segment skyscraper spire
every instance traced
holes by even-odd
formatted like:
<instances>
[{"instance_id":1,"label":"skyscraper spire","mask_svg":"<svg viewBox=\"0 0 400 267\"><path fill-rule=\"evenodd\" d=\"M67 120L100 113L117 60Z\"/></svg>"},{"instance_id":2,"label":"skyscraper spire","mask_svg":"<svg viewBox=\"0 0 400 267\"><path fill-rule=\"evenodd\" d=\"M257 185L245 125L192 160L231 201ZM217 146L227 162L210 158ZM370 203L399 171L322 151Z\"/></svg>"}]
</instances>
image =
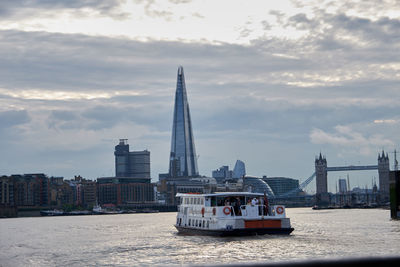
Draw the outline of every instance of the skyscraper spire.
<instances>
[{"instance_id":1,"label":"skyscraper spire","mask_svg":"<svg viewBox=\"0 0 400 267\"><path fill-rule=\"evenodd\" d=\"M169 170L169 177L194 177L198 176L197 158L195 148L192 127L185 82L183 67L181 65L178 69L174 111L171 144L171 148Z\"/></svg>"}]
</instances>

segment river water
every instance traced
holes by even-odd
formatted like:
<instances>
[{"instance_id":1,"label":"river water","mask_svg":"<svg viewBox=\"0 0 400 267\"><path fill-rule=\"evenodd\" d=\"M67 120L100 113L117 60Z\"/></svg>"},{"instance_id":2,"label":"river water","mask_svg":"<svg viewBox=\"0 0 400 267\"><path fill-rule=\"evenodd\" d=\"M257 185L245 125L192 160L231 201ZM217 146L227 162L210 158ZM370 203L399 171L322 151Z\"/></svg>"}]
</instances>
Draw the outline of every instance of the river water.
<instances>
[{"instance_id":1,"label":"river water","mask_svg":"<svg viewBox=\"0 0 400 267\"><path fill-rule=\"evenodd\" d=\"M357 209L313 210L309 208L288 208L286 212L295 229L290 236L271 235L244 237L222 237L186 236L177 235L174 225L176 212L166 213L136 214L20 218L0 219L0 266L136 266L217 265L233 263L258 263L363 257L399 256L400 252L400 221L390 220L390 211L381 209Z\"/></svg>"}]
</instances>

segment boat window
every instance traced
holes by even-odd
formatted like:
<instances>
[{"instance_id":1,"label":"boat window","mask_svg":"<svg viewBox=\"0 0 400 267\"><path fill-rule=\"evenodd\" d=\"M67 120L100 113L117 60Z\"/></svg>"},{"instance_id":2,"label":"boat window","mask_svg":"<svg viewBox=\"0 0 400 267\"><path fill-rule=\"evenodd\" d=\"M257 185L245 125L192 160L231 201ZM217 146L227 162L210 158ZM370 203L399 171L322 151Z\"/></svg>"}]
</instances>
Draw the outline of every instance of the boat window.
<instances>
[{"instance_id":1,"label":"boat window","mask_svg":"<svg viewBox=\"0 0 400 267\"><path fill-rule=\"evenodd\" d=\"M227 197L217 197L217 206L224 206L225 204L225 198Z\"/></svg>"},{"instance_id":2,"label":"boat window","mask_svg":"<svg viewBox=\"0 0 400 267\"><path fill-rule=\"evenodd\" d=\"M205 228L205 222L204 220L202 226L203 224L203 228Z\"/></svg>"},{"instance_id":3,"label":"boat window","mask_svg":"<svg viewBox=\"0 0 400 267\"><path fill-rule=\"evenodd\" d=\"M207 228L209 228L209 221L207 221Z\"/></svg>"},{"instance_id":4,"label":"boat window","mask_svg":"<svg viewBox=\"0 0 400 267\"><path fill-rule=\"evenodd\" d=\"M204 205L204 199L202 198L200 199L201 203L199 204Z\"/></svg>"},{"instance_id":5,"label":"boat window","mask_svg":"<svg viewBox=\"0 0 400 267\"><path fill-rule=\"evenodd\" d=\"M201 227L202 223L202 221L199 221L199 227Z\"/></svg>"},{"instance_id":6,"label":"boat window","mask_svg":"<svg viewBox=\"0 0 400 267\"><path fill-rule=\"evenodd\" d=\"M197 206L199 203L199 198L194 199L196 200L195 203Z\"/></svg>"},{"instance_id":7,"label":"boat window","mask_svg":"<svg viewBox=\"0 0 400 267\"><path fill-rule=\"evenodd\" d=\"M211 206L216 206L217 202L216 201L216 197L211 197Z\"/></svg>"},{"instance_id":8,"label":"boat window","mask_svg":"<svg viewBox=\"0 0 400 267\"><path fill-rule=\"evenodd\" d=\"M193 198L190 198L190 204L193 204Z\"/></svg>"},{"instance_id":9,"label":"boat window","mask_svg":"<svg viewBox=\"0 0 400 267\"><path fill-rule=\"evenodd\" d=\"M195 221L195 225L197 228L198 224L198 220Z\"/></svg>"}]
</instances>

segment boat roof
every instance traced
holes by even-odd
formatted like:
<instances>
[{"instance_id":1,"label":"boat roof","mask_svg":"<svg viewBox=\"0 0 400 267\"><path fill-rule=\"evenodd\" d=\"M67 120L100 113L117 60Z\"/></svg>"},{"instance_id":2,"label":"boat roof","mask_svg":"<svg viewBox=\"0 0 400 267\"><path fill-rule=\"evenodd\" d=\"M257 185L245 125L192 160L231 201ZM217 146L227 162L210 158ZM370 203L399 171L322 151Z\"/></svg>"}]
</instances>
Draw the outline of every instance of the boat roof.
<instances>
[{"instance_id":1,"label":"boat roof","mask_svg":"<svg viewBox=\"0 0 400 267\"><path fill-rule=\"evenodd\" d=\"M217 192L213 193L206 194L194 193L178 193L177 192L176 197L191 197L198 196L205 197L218 196L222 197L227 196L250 196L254 197L263 196L265 195L262 193L243 192Z\"/></svg>"}]
</instances>

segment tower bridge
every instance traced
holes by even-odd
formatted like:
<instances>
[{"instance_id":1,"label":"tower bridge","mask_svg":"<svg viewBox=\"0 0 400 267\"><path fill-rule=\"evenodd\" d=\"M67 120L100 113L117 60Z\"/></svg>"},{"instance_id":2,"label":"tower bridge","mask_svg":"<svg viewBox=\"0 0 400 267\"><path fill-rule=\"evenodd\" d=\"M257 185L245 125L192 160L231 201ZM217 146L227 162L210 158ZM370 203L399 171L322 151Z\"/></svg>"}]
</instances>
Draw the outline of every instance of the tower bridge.
<instances>
[{"instance_id":1,"label":"tower bridge","mask_svg":"<svg viewBox=\"0 0 400 267\"><path fill-rule=\"evenodd\" d=\"M378 155L378 165L360 165L338 166L328 167L326 158L320 153L319 157L316 157L315 162L315 171L312 175L299 185L299 187L284 194L278 196L279 198L292 196L296 193L302 190L316 178L316 194L317 204L324 204L329 202L328 185L327 187L328 172L341 171L355 171L378 170L379 178L379 188L381 197L381 201L386 202L389 198L389 158L387 153L385 154L383 150L381 154Z\"/></svg>"},{"instance_id":2,"label":"tower bridge","mask_svg":"<svg viewBox=\"0 0 400 267\"><path fill-rule=\"evenodd\" d=\"M378 169L378 165L373 165L357 166L351 165L349 166L331 167L326 167L327 171L352 171L369 170L376 170Z\"/></svg>"},{"instance_id":3,"label":"tower bridge","mask_svg":"<svg viewBox=\"0 0 400 267\"><path fill-rule=\"evenodd\" d=\"M389 198L389 158L387 153L385 154L382 150L382 154L378 154L378 165L366 165L356 166L352 165L348 166L328 167L326 158L320 153L319 157L316 157L315 161L316 191L316 196L317 204L327 204L329 201L329 197L327 187L328 171L353 171L374 170L378 170L379 178L379 188L381 197L381 201L386 202Z\"/></svg>"}]
</instances>

